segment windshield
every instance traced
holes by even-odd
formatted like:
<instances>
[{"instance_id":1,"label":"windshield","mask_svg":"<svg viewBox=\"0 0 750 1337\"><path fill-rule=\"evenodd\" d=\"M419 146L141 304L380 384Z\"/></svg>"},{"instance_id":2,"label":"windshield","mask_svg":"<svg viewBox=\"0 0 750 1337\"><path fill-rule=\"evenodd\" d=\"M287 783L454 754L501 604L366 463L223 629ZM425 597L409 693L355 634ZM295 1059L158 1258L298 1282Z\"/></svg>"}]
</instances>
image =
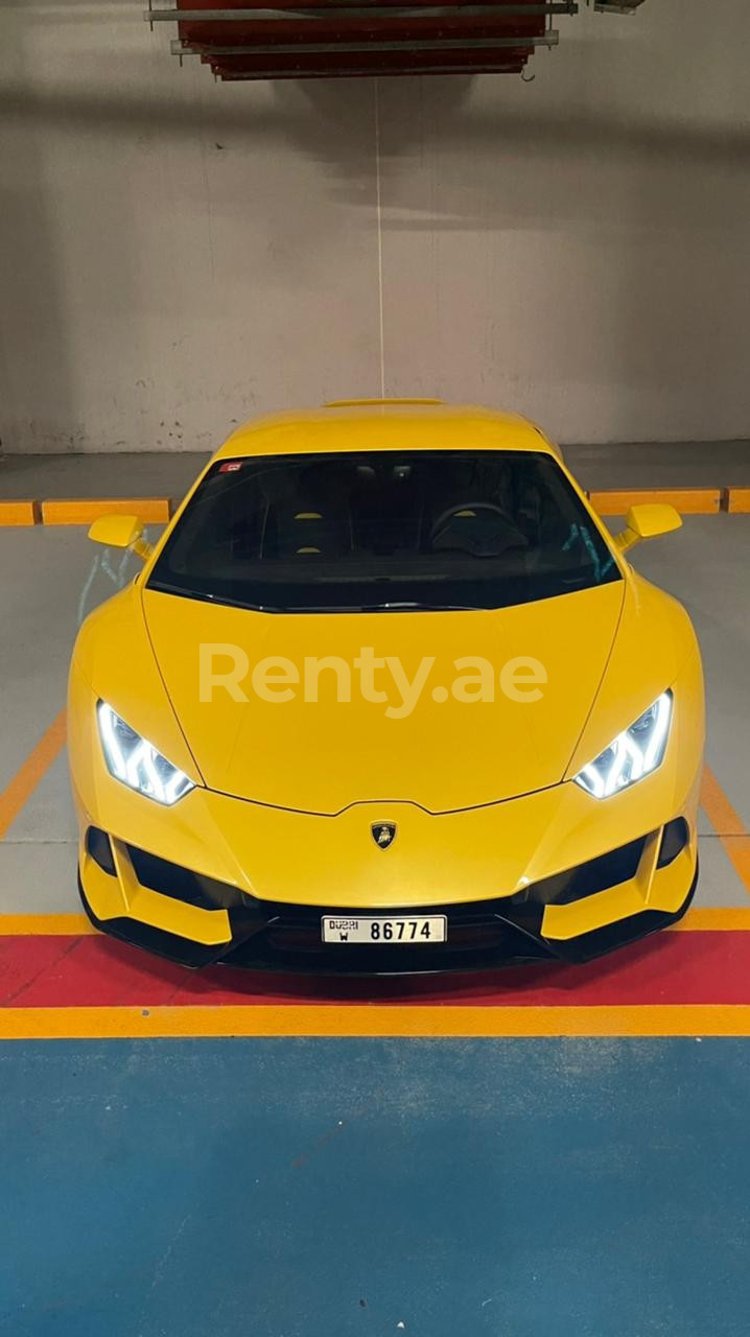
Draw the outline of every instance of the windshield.
<instances>
[{"instance_id":1,"label":"windshield","mask_svg":"<svg viewBox=\"0 0 750 1337\"><path fill-rule=\"evenodd\" d=\"M148 583L152 589L272 612L351 611L505 607L561 595L622 578L611 553L554 459L543 453L463 450L345 453L230 459L216 462L196 492L162 551Z\"/></svg>"}]
</instances>

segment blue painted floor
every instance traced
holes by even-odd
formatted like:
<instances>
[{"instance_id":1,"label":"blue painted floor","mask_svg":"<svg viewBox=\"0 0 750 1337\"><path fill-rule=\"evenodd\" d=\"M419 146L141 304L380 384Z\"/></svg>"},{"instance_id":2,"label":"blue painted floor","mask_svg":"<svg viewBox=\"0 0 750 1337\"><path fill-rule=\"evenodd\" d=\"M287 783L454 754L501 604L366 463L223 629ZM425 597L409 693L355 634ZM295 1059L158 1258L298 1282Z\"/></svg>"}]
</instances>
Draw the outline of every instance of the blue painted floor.
<instances>
[{"instance_id":1,"label":"blue painted floor","mask_svg":"<svg viewBox=\"0 0 750 1337\"><path fill-rule=\"evenodd\" d=\"M250 1040L16 1042L0 1048L0 1333L20 1337L378 1337L706 1337L745 1337L750 1329L750 1042L729 1040Z\"/></svg>"}]
</instances>

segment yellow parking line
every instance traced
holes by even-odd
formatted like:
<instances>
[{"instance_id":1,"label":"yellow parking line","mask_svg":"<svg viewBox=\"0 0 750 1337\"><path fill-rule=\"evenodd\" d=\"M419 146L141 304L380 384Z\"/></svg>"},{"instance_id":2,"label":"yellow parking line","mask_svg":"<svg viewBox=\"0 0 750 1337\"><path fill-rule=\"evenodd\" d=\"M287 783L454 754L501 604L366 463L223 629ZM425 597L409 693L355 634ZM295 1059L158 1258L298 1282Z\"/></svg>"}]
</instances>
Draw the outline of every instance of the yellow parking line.
<instances>
[{"instance_id":1,"label":"yellow parking line","mask_svg":"<svg viewBox=\"0 0 750 1337\"><path fill-rule=\"evenodd\" d=\"M691 909L683 919L673 926L673 931L750 931L750 907L725 908L721 907L703 907L699 906Z\"/></svg>"},{"instance_id":2,"label":"yellow parking line","mask_svg":"<svg viewBox=\"0 0 750 1337\"><path fill-rule=\"evenodd\" d=\"M0 840L4 837L12 824L47 771L59 754L65 742L66 734L65 710L63 709L43 735L7 787L0 795Z\"/></svg>"},{"instance_id":3,"label":"yellow parking line","mask_svg":"<svg viewBox=\"0 0 750 1337\"><path fill-rule=\"evenodd\" d=\"M40 518L39 503L31 500L2 500L0 504L0 526L32 526L38 523Z\"/></svg>"},{"instance_id":4,"label":"yellow parking line","mask_svg":"<svg viewBox=\"0 0 750 1337\"><path fill-rule=\"evenodd\" d=\"M170 498L153 498L94 498L30 500L0 500L0 527L32 526L37 524L52 525L86 525L106 514L136 514L147 523L165 523L170 517L172 506Z\"/></svg>"},{"instance_id":5,"label":"yellow parking line","mask_svg":"<svg viewBox=\"0 0 750 1337\"><path fill-rule=\"evenodd\" d=\"M744 836L748 834L741 818L734 808L711 768L706 764L704 768L701 788L700 803L719 836Z\"/></svg>"},{"instance_id":6,"label":"yellow parking line","mask_svg":"<svg viewBox=\"0 0 750 1337\"><path fill-rule=\"evenodd\" d=\"M711 769L705 765L702 782L700 800L703 809L716 832L735 870L743 883L746 890L750 893L750 836L741 818L734 808Z\"/></svg>"},{"instance_id":7,"label":"yellow parking line","mask_svg":"<svg viewBox=\"0 0 750 1337\"><path fill-rule=\"evenodd\" d=\"M727 489L728 496L727 507L729 513L740 514L746 514L750 513L750 488L746 487L731 487Z\"/></svg>"},{"instance_id":8,"label":"yellow parking line","mask_svg":"<svg viewBox=\"0 0 750 1337\"><path fill-rule=\"evenodd\" d=\"M642 503L665 503L673 505L683 514L714 514L720 512L722 489L682 488L674 489L642 489L594 491L590 493L590 501L595 510L602 516L612 516L623 515L632 506Z\"/></svg>"},{"instance_id":9,"label":"yellow parking line","mask_svg":"<svg viewBox=\"0 0 750 1337\"><path fill-rule=\"evenodd\" d=\"M408 1006L261 1005L241 1006L14 1008L0 1009L0 1040L91 1038L287 1036L330 1037L441 1037L472 1038L582 1036L750 1036L750 1005L633 1005L606 1007L557 1006L547 1007Z\"/></svg>"},{"instance_id":10,"label":"yellow parking line","mask_svg":"<svg viewBox=\"0 0 750 1337\"><path fill-rule=\"evenodd\" d=\"M170 505L168 498L145 498L125 499L116 499L84 499L44 500L41 504L42 523L46 525L69 525L88 524L101 517L110 514L135 514L146 522L165 522L169 519Z\"/></svg>"},{"instance_id":11,"label":"yellow parking line","mask_svg":"<svg viewBox=\"0 0 750 1337\"><path fill-rule=\"evenodd\" d=\"M0 914L0 937L9 936L72 936L95 935L97 931L83 913L42 914Z\"/></svg>"},{"instance_id":12,"label":"yellow parking line","mask_svg":"<svg viewBox=\"0 0 750 1337\"><path fill-rule=\"evenodd\" d=\"M105 514L138 514L145 522L164 523L170 518L172 507L170 498L81 498L7 501L0 501L0 526L44 524L49 525L85 525ZM673 505L684 514L718 514L723 508L733 513L750 513L750 488L725 488L613 489L598 490L590 493L590 500L601 516L615 516L624 514L630 506L643 502L665 502Z\"/></svg>"}]
</instances>

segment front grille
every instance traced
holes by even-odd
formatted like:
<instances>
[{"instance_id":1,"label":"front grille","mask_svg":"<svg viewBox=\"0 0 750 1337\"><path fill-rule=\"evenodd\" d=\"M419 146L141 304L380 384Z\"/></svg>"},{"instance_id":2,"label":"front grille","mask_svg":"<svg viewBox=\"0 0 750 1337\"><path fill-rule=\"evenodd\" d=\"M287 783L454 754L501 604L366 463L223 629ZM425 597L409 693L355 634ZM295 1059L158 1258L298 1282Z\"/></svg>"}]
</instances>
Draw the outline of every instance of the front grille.
<instances>
[{"instance_id":1,"label":"front grille","mask_svg":"<svg viewBox=\"0 0 750 1337\"><path fill-rule=\"evenodd\" d=\"M249 934L224 958L227 964L290 971L318 971L328 974L405 974L486 967L502 960L507 962L546 959L552 954L540 938L542 909L517 910L513 919L507 917L508 900L453 906L438 906L362 911L366 917L386 918L411 913L445 914L447 921L447 942L418 946L373 947L367 944L329 945L321 940L321 916L342 914L340 907L301 907L264 903L266 922L251 929ZM342 913L357 915L350 908Z\"/></svg>"},{"instance_id":2,"label":"front grille","mask_svg":"<svg viewBox=\"0 0 750 1337\"><path fill-rule=\"evenodd\" d=\"M415 949L417 955L428 956L447 947L452 951L496 950L507 942L509 933L515 932L515 926L502 917L502 902L494 901L470 905L438 906L364 911L283 906L267 906L270 916L263 938L273 950L323 953L334 956L343 955L338 944L323 944L321 932L321 920L324 915L350 915L384 919L411 914L445 915L447 922L448 944L426 944ZM372 950L365 944L349 944L345 951ZM401 953L409 951L405 945L394 949Z\"/></svg>"}]
</instances>

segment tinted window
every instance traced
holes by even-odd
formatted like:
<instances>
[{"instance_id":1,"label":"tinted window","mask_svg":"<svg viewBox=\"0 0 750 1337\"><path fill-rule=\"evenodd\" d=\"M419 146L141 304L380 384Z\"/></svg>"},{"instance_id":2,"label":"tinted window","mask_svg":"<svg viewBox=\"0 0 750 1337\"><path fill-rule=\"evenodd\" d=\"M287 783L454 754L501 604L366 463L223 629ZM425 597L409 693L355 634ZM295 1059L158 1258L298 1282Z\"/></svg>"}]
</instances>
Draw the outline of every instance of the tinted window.
<instances>
[{"instance_id":1,"label":"tinted window","mask_svg":"<svg viewBox=\"0 0 750 1337\"><path fill-rule=\"evenodd\" d=\"M621 578L612 555L552 456L527 452L388 452L244 458L217 462L202 483L165 546L150 579L150 588L271 611L289 611L467 607L497 608L556 596Z\"/></svg>"}]
</instances>

